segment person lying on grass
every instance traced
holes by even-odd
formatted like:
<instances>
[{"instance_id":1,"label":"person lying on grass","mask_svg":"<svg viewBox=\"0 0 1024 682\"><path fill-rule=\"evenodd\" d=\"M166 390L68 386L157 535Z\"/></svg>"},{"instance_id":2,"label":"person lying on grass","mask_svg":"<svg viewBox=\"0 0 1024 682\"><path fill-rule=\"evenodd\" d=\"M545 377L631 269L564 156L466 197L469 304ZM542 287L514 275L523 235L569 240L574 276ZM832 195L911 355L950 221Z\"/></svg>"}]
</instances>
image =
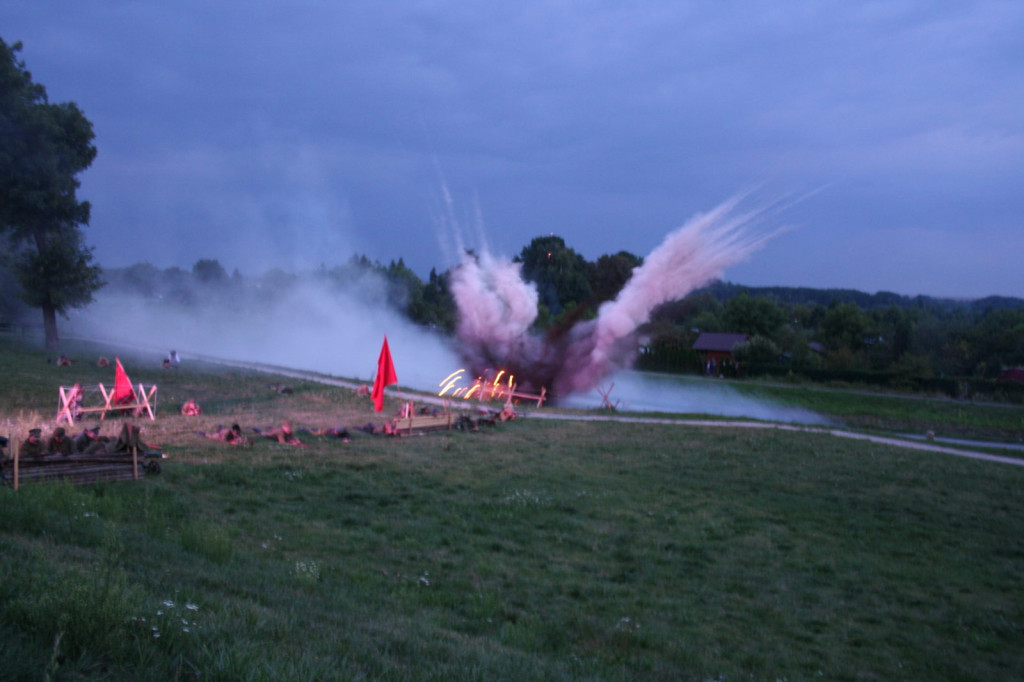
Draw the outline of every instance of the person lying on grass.
<instances>
[{"instance_id":1,"label":"person lying on grass","mask_svg":"<svg viewBox=\"0 0 1024 682\"><path fill-rule=\"evenodd\" d=\"M294 435L291 422L285 419L280 427L263 430L257 428L253 428L254 432L268 439L277 441L279 443L305 447L305 445Z\"/></svg>"},{"instance_id":2,"label":"person lying on grass","mask_svg":"<svg viewBox=\"0 0 1024 682\"><path fill-rule=\"evenodd\" d=\"M205 437L227 443L231 445L242 447L251 447L252 443L242 432L241 427L236 423L227 428L222 425L218 425L217 430L213 432L197 431L196 433Z\"/></svg>"},{"instance_id":3,"label":"person lying on grass","mask_svg":"<svg viewBox=\"0 0 1024 682\"><path fill-rule=\"evenodd\" d=\"M350 435L345 427L328 427L326 428L300 429L300 432L307 433L317 436L327 436L340 439L343 442L350 442Z\"/></svg>"}]
</instances>

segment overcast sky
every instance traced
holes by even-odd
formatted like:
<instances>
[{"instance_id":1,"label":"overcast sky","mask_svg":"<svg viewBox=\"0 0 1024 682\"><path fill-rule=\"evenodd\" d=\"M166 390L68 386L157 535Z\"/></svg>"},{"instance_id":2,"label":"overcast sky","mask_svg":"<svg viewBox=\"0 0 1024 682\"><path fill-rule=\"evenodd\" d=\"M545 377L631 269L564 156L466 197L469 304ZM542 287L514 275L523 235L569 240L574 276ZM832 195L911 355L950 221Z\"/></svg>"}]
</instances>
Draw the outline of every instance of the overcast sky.
<instances>
[{"instance_id":1,"label":"overcast sky","mask_svg":"<svg viewBox=\"0 0 1024 682\"><path fill-rule=\"evenodd\" d=\"M94 205L87 237L101 265L116 267L140 262L189 268L199 258L216 258L228 269L250 274L338 264L358 252L385 263L400 257L422 277L457 263L451 214L475 246L513 257L536 236L555 233L588 259L623 250L644 256L687 219L753 187L758 201L803 198L772 219L792 228L724 277L739 284L850 288L957 297L1024 294L1024 4L1018 0L830 2L812 0L592 1L220 0L34 0L2 3L0 38L25 43L20 56L53 102L75 101L94 124L99 157L83 176L80 196Z\"/></svg>"}]
</instances>

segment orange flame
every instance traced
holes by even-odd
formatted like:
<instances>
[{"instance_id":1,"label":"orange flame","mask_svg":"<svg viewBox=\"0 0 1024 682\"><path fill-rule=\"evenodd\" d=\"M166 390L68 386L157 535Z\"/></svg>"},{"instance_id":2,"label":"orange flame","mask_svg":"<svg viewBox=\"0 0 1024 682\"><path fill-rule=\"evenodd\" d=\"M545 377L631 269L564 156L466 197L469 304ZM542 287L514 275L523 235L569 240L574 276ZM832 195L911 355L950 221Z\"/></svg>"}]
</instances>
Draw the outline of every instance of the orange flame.
<instances>
[{"instance_id":1,"label":"orange flame","mask_svg":"<svg viewBox=\"0 0 1024 682\"><path fill-rule=\"evenodd\" d=\"M449 391L453 389L460 380L462 374L466 370L462 369L458 369L446 377L439 385L441 389L438 395L443 396Z\"/></svg>"},{"instance_id":2,"label":"orange flame","mask_svg":"<svg viewBox=\"0 0 1024 682\"><path fill-rule=\"evenodd\" d=\"M483 377L478 377L470 386L460 385L466 377L466 371L463 367L451 373L440 382L438 396L444 396L449 394L453 397L460 397L464 399L469 399L475 395L479 399L488 400L510 396L514 393L514 377L505 370L498 370L492 380L487 380Z\"/></svg>"}]
</instances>

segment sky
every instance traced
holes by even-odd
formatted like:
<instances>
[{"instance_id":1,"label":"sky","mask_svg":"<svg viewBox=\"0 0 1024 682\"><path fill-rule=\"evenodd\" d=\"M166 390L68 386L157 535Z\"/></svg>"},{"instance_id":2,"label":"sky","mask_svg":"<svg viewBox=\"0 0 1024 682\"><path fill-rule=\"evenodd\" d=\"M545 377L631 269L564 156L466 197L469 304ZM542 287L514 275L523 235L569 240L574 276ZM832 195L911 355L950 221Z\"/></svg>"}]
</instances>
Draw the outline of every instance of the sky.
<instances>
[{"instance_id":1,"label":"sky","mask_svg":"<svg viewBox=\"0 0 1024 682\"><path fill-rule=\"evenodd\" d=\"M357 253L386 264L400 258L423 278L457 264L463 246L513 258L535 237L556 233L589 261L624 250L644 257L682 223L744 192L756 206L779 206L769 216L782 233L722 278L740 284L840 288L953 297L1024 296L1024 4L1014 0L837 2L833 0L694 1L550 0L453 2L441 0L177 0L33 0L0 6L0 39L24 42L20 57L54 102L75 101L94 125L98 158L83 175L79 196L93 205L86 237L100 265L115 268L141 262L187 268L208 257L246 275L334 266Z\"/></svg>"}]
</instances>

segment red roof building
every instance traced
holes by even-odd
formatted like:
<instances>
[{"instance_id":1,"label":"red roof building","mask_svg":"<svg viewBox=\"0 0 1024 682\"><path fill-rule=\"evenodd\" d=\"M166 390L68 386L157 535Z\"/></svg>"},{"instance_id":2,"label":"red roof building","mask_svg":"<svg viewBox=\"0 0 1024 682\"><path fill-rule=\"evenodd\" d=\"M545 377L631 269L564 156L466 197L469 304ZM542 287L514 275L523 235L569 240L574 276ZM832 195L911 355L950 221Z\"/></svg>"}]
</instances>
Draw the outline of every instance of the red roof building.
<instances>
[{"instance_id":1,"label":"red roof building","mask_svg":"<svg viewBox=\"0 0 1024 682\"><path fill-rule=\"evenodd\" d=\"M737 345L745 342L748 338L748 334L724 333L714 333L702 332L693 345L693 350L697 351L706 366L711 365L720 368L723 362L734 362L732 350Z\"/></svg>"},{"instance_id":2,"label":"red roof building","mask_svg":"<svg viewBox=\"0 0 1024 682\"><path fill-rule=\"evenodd\" d=\"M1024 368L1013 368L1009 369L1003 370L997 378L998 382L1007 381L1013 381L1024 382Z\"/></svg>"}]
</instances>

